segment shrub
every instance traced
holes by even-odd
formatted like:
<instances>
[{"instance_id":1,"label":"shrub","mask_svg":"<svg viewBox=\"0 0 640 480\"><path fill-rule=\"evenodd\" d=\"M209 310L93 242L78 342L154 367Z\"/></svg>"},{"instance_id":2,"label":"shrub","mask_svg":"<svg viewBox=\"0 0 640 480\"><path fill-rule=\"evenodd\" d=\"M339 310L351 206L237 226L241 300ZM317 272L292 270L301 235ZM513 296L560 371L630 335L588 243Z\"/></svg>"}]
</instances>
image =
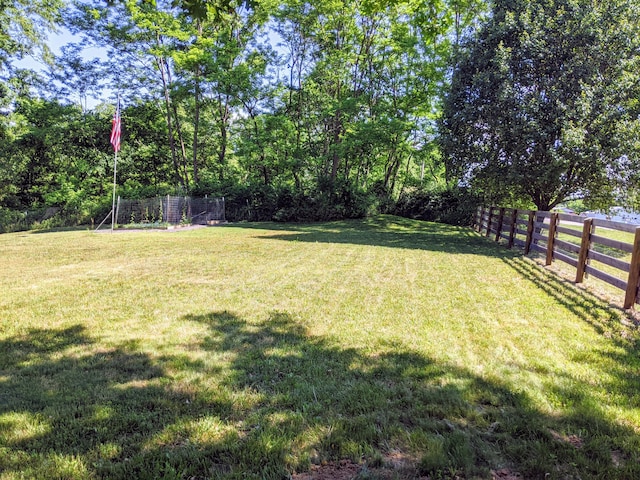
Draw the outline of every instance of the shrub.
<instances>
[{"instance_id":1,"label":"shrub","mask_svg":"<svg viewBox=\"0 0 640 480\"><path fill-rule=\"evenodd\" d=\"M403 192L390 213L408 218L445 223L455 225L467 226L471 225L477 208L482 202L479 196L465 188L453 187L440 190L432 190L416 188Z\"/></svg>"}]
</instances>

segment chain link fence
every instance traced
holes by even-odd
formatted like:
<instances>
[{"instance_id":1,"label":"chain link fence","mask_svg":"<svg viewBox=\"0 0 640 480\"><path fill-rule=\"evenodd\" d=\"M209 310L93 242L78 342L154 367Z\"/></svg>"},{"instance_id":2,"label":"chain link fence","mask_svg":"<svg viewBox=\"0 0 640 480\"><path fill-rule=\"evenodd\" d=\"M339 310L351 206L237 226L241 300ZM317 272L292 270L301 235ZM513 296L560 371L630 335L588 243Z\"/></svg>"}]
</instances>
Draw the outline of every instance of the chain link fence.
<instances>
[{"instance_id":1,"label":"chain link fence","mask_svg":"<svg viewBox=\"0 0 640 480\"><path fill-rule=\"evenodd\" d=\"M211 225L225 222L225 203L224 198L199 198L172 196L167 196L145 199L122 199L118 196L115 218L115 224L157 224L161 223L174 224L196 224Z\"/></svg>"}]
</instances>

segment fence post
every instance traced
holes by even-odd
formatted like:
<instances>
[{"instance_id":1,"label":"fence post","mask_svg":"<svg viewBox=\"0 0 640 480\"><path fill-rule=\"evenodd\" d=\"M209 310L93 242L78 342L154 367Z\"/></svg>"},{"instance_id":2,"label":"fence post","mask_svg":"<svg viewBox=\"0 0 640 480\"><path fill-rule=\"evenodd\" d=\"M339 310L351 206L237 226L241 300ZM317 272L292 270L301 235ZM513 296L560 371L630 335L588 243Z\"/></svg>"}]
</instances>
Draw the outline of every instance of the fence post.
<instances>
[{"instance_id":1,"label":"fence post","mask_svg":"<svg viewBox=\"0 0 640 480\"><path fill-rule=\"evenodd\" d=\"M546 260L546 266L551 265L553 260L553 250L556 232L556 228L559 218L559 214L553 213L550 217L550 221L548 237L547 245Z\"/></svg>"},{"instance_id":2,"label":"fence post","mask_svg":"<svg viewBox=\"0 0 640 480\"><path fill-rule=\"evenodd\" d=\"M499 241L503 225L505 211L505 207L501 207L499 211L499 215L497 228L495 240L497 242Z\"/></svg>"},{"instance_id":3,"label":"fence post","mask_svg":"<svg viewBox=\"0 0 640 480\"><path fill-rule=\"evenodd\" d=\"M590 248L593 223L593 219L589 218L584 220L580 251L579 252L578 262L575 283L583 283L588 257L588 252Z\"/></svg>"},{"instance_id":4,"label":"fence post","mask_svg":"<svg viewBox=\"0 0 640 480\"><path fill-rule=\"evenodd\" d=\"M483 206L482 209L481 221L480 222L479 228L478 232L482 234L482 232L483 224L485 220L485 216L488 216L489 213L486 207Z\"/></svg>"},{"instance_id":5,"label":"fence post","mask_svg":"<svg viewBox=\"0 0 640 480\"><path fill-rule=\"evenodd\" d=\"M490 205L489 209L489 213L487 223L487 228L486 237L489 237L491 232L491 226L493 214L494 207Z\"/></svg>"},{"instance_id":6,"label":"fence post","mask_svg":"<svg viewBox=\"0 0 640 480\"><path fill-rule=\"evenodd\" d=\"M636 227L632 256L629 269L629 275L627 283L627 287L624 305L625 310L633 307L637 299L638 288L640 276L640 227Z\"/></svg>"},{"instance_id":7,"label":"fence post","mask_svg":"<svg viewBox=\"0 0 640 480\"><path fill-rule=\"evenodd\" d=\"M481 229L481 226L484 210L483 206L478 206L476 213L475 222L475 228L478 233Z\"/></svg>"},{"instance_id":8,"label":"fence post","mask_svg":"<svg viewBox=\"0 0 640 480\"><path fill-rule=\"evenodd\" d=\"M533 240L534 226L534 222L536 211L530 211L528 220L527 229L527 236L525 246L524 254L527 255L530 253L531 245Z\"/></svg>"},{"instance_id":9,"label":"fence post","mask_svg":"<svg viewBox=\"0 0 640 480\"><path fill-rule=\"evenodd\" d=\"M513 248L514 241L517 224L518 209L513 209L511 217L511 222L509 234L508 247L509 249Z\"/></svg>"}]
</instances>

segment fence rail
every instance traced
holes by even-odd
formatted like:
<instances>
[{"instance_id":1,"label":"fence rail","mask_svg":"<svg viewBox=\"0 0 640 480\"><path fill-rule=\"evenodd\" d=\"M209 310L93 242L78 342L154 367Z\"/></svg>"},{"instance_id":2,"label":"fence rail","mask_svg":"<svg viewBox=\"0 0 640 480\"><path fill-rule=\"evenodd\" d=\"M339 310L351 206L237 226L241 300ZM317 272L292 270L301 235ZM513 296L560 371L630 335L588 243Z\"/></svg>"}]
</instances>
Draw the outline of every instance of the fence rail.
<instances>
[{"instance_id":1,"label":"fence rail","mask_svg":"<svg viewBox=\"0 0 640 480\"><path fill-rule=\"evenodd\" d=\"M640 267L640 226L624 223L553 212L512 209L493 207L479 207L475 219L476 230L497 242L504 241L508 248L517 247L523 249L525 255L533 251L540 253L545 256L546 266L557 260L576 268L575 283L582 283L588 274L626 292L623 308L628 309L639 303ZM620 235L630 237L628 241L601 234L609 232L621 232ZM599 268L592 265L592 261L604 266Z\"/></svg>"}]
</instances>

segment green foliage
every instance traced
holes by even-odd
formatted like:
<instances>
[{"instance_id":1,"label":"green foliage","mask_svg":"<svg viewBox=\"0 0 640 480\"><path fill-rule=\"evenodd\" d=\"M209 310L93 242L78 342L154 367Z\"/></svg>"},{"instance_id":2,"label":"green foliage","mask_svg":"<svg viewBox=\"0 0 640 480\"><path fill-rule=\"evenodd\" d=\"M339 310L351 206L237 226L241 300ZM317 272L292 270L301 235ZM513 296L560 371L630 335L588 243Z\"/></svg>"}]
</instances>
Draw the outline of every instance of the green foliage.
<instances>
[{"instance_id":1,"label":"green foliage","mask_svg":"<svg viewBox=\"0 0 640 480\"><path fill-rule=\"evenodd\" d=\"M4 208L0 206L0 233L4 233L16 231L24 229L27 226L25 220L25 214L17 211Z\"/></svg>"},{"instance_id":2,"label":"green foliage","mask_svg":"<svg viewBox=\"0 0 640 480\"><path fill-rule=\"evenodd\" d=\"M351 185L342 184L329 191L318 190L307 192L298 192L287 186L276 188L271 185L258 184L244 187L238 186L226 190L225 197L226 218L231 221L259 221L302 222L321 221L351 218L361 218L371 212L370 208L373 203L373 197Z\"/></svg>"},{"instance_id":3,"label":"green foliage","mask_svg":"<svg viewBox=\"0 0 640 480\"><path fill-rule=\"evenodd\" d=\"M296 2L145 2L133 1L100 3L80 2L65 11L65 23L71 30L84 36L83 44L65 46L44 88L27 91L36 84L26 81L15 105L20 122L7 124L0 164L12 167L0 172L0 205L17 209L56 205L74 222L96 217L109 201L112 157L108 141L112 106L100 105L93 111L86 110L86 97L107 85L123 99L123 138L118 160L118 193L131 199L169 193L226 196L231 219L276 220L282 221L351 218L389 209L404 186L416 183L426 168L435 173L439 154L434 138L440 93L447 77L447 64L452 51L452 30L456 37L473 22L485 3L475 0L408 4L321 2L312 4ZM107 62L82 59L82 47L90 44L109 51ZM266 38L276 32L281 41L276 50Z\"/></svg>"},{"instance_id":4,"label":"green foliage","mask_svg":"<svg viewBox=\"0 0 640 480\"><path fill-rule=\"evenodd\" d=\"M442 143L449 176L481 190L486 197L497 198L508 196L532 201L539 209L548 210L569 197L577 195L611 200L615 195L615 182L621 156L634 155L633 137L623 133L625 125L637 118L637 109L630 107L636 92L630 87L638 77L632 61L637 55L637 9L628 2L594 2L579 0L537 0L530 2L499 1L494 3L492 15L477 34L467 39L454 66L451 90L446 99L442 124Z\"/></svg>"},{"instance_id":5,"label":"green foliage","mask_svg":"<svg viewBox=\"0 0 640 480\"><path fill-rule=\"evenodd\" d=\"M399 198L392 210L394 214L409 218L447 223L447 224L468 226L472 225L477 208L482 202L480 197L468 189L458 187L442 189L432 189L418 188L405 190Z\"/></svg>"},{"instance_id":6,"label":"green foliage","mask_svg":"<svg viewBox=\"0 0 640 480\"><path fill-rule=\"evenodd\" d=\"M39 49L46 56L50 53L45 43L48 33L55 28L60 21L60 10L64 4L59 0L18 0L14 1L3 1L0 5L0 72L6 69L10 60L15 57L20 58L30 54L35 54Z\"/></svg>"}]
</instances>

